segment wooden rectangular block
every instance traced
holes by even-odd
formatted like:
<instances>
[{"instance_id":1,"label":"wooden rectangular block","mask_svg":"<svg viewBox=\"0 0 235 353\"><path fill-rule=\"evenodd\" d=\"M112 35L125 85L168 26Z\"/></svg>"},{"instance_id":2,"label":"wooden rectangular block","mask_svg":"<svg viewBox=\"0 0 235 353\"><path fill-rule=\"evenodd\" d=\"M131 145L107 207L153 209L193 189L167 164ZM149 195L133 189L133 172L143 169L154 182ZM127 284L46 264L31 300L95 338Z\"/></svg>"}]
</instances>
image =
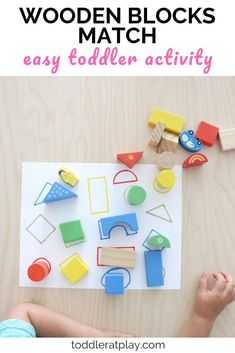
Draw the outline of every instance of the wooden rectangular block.
<instances>
[{"instance_id":1,"label":"wooden rectangular block","mask_svg":"<svg viewBox=\"0 0 235 353\"><path fill-rule=\"evenodd\" d=\"M162 137L161 141L157 148L157 153L162 153L166 151L174 152L176 149L178 145L178 135L171 133L165 131L162 136Z\"/></svg>"},{"instance_id":2,"label":"wooden rectangular block","mask_svg":"<svg viewBox=\"0 0 235 353\"><path fill-rule=\"evenodd\" d=\"M185 118L181 116L174 114L171 113L155 107L156 108L153 108L150 114L149 122L149 125L154 126L159 122L163 123L166 125L165 129L170 132L177 134L180 134L182 130L185 123Z\"/></svg>"},{"instance_id":3,"label":"wooden rectangular block","mask_svg":"<svg viewBox=\"0 0 235 353\"><path fill-rule=\"evenodd\" d=\"M152 250L154 251L145 251L144 254L146 277L147 286L149 287L156 286L160 286L164 285L163 271L162 262L162 258L161 251L157 250Z\"/></svg>"},{"instance_id":4,"label":"wooden rectangular block","mask_svg":"<svg viewBox=\"0 0 235 353\"><path fill-rule=\"evenodd\" d=\"M119 248L103 247L100 250L99 259L99 263L100 265L109 266L113 266L129 268L135 268L136 266L136 259L137 255L136 251L123 249Z\"/></svg>"},{"instance_id":5,"label":"wooden rectangular block","mask_svg":"<svg viewBox=\"0 0 235 353\"><path fill-rule=\"evenodd\" d=\"M219 130L219 142L221 149L223 152L235 149L235 128L231 128L233 129L221 130Z\"/></svg>"},{"instance_id":6,"label":"wooden rectangular block","mask_svg":"<svg viewBox=\"0 0 235 353\"><path fill-rule=\"evenodd\" d=\"M153 131L149 142L149 146L156 148L160 142L166 125L160 122L158 122L155 127Z\"/></svg>"}]
</instances>

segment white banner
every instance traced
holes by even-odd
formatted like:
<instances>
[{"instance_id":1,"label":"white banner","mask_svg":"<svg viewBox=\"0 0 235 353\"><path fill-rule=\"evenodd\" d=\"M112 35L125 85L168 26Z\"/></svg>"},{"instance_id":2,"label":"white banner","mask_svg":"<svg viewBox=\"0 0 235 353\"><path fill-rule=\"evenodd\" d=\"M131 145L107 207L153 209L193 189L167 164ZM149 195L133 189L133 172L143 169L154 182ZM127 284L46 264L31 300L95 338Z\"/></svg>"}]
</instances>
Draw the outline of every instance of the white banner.
<instances>
[{"instance_id":1,"label":"white banner","mask_svg":"<svg viewBox=\"0 0 235 353\"><path fill-rule=\"evenodd\" d=\"M211 75L235 75L234 59L235 7L234 0L223 1L219 0L178 0L148 0L144 1L136 0L92 0L88 1L66 0L38 0L34 3L30 0L1 1L0 11L1 54L0 59L0 75L44 75L77 76L84 75L97 76L143 75L147 76L172 75L206 76Z\"/></svg>"},{"instance_id":2,"label":"white banner","mask_svg":"<svg viewBox=\"0 0 235 353\"><path fill-rule=\"evenodd\" d=\"M44 339L4 339L0 340L0 351L5 353L20 352L29 353L54 352L65 353L80 352L82 353L95 351L96 353L101 352L145 352L164 351L164 353L193 353L208 352L219 353L223 352L230 353L234 353L235 342L235 338L212 338L208 339L202 338L149 338L117 339L103 338L98 339L94 338L57 339Z\"/></svg>"}]
</instances>

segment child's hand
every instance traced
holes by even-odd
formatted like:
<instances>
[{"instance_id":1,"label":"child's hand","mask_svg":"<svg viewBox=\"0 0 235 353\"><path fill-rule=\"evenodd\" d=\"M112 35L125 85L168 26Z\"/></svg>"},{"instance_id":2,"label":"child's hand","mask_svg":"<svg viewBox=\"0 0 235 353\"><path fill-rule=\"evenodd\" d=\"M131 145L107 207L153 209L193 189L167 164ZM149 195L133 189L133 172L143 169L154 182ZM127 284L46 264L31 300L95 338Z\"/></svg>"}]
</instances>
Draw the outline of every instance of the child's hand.
<instances>
[{"instance_id":1,"label":"child's hand","mask_svg":"<svg viewBox=\"0 0 235 353\"><path fill-rule=\"evenodd\" d=\"M205 319L209 321L213 322L216 318L223 310L226 306L228 304L235 300L235 284L232 278L228 273L222 272L217 272L210 275L203 273L199 281L198 288L196 294L194 313L197 317Z\"/></svg>"}]
</instances>

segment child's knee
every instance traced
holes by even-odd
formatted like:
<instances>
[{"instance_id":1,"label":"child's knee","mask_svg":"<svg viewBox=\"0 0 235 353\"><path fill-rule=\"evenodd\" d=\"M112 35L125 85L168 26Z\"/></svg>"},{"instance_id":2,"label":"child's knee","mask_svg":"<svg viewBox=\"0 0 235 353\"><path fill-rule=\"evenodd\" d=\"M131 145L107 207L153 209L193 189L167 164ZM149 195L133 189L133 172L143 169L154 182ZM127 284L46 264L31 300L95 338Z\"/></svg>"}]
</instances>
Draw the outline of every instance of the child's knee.
<instances>
[{"instance_id":1,"label":"child's knee","mask_svg":"<svg viewBox=\"0 0 235 353\"><path fill-rule=\"evenodd\" d=\"M19 304L18 304L12 308L6 313L4 318L5 320L10 319L16 319L23 320L30 323L29 314L28 316L28 311L30 304L31 303L21 303Z\"/></svg>"}]
</instances>

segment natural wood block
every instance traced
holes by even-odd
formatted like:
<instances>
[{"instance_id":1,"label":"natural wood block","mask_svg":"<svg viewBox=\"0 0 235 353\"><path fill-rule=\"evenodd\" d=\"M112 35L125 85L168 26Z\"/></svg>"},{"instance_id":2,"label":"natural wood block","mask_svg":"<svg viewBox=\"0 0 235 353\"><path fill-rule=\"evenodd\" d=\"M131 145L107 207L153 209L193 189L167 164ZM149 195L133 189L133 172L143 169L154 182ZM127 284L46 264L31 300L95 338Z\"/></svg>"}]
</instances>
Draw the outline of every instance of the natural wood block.
<instances>
[{"instance_id":1,"label":"natural wood block","mask_svg":"<svg viewBox=\"0 0 235 353\"><path fill-rule=\"evenodd\" d=\"M219 142L222 152L227 151L235 149L235 128L231 128L233 129L221 130L219 130Z\"/></svg>"},{"instance_id":2,"label":"natural wood block","mask_svg":"<svg viewBox=\"0 0 235 353\"><path fill-rule=\"evenodd\" d=\"M175 163L175 157L174 153L169 151L166 151L160 154L157 154L157 165L160 170L167 169L172 169L174 167Z\"/></svg>"},{"instance_id":3,"label":"natural wood block","mask_svg":"<svg viewBox=\"0 0 235 353\"><path fill-rule=\"evenodd\" d=\"M149 146L156 148L160 142L164 131L166 126L164 123L158 122L155 127L153 131L149 142Z\"/></svg>"},{"instance_id":4,"label":"natural wood block","mask_svg":"<svg viewBox=\"0 0 235 353\"><path fill-rule=\"evenodd\" d=\"M162 136L162 137L161 141L157 148L157 153L162 153L166 151L174 152L176 149L178 145L178 136L176 135L165 131Z\"/></svg>"},{"instance_id":5,"label":"natural wood block","mask_svg":"<svg viewBox=\"0 0 235 353\"><path fill-rule=\"evenodd\" d=\"M103 247L100 249L99 258L99 263L100 265L109 266L113 266L129 268L135 268L136 266L136 259L137 255L136 251L132 250L128 250L119 248Z\"/></svg>"}]
</instances>

